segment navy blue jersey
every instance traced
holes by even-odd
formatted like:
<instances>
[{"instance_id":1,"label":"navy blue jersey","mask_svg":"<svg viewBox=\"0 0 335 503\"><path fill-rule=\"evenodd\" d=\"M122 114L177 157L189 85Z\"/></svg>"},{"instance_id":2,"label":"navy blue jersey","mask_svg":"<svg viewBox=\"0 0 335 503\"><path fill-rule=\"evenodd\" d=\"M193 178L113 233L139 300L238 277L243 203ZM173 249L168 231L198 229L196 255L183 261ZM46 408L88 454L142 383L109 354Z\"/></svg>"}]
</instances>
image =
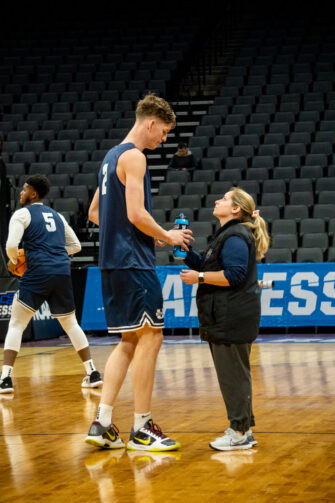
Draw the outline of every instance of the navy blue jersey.
<instances>
[{"instance_id":1,"label":"navy blue jersey","mask_svg":"<svg viewBox=\"0 0 335 503\"><path fill-rule=\"evenodd\" d=\"M100 232L99 265L100 269L135 269L150 270L155 268L155 254L153 238L143 233L130 222L127 216L125 193L125 187L118 178L116 171L118 160L121 154L128 150L136 148L133 143L125 143L113 147L107 154L102 163L99 173L99 222ZM149 169L147 168L143 181L144 195L144 204L147 211L151 214L151 191Z\"/></svg>"},{"instance_id":2,"label":"navy blue jersey","mask_svg":"<svg viewBox=\"0 0 335 503\"><path fill-rule=\"evenodd\" d=\"M31 222L24 232L22 242L25 253L27 265L27 269L20 281L26 283L27 281L38 280L47 276L62 275L70 275L70 262L68 254L65 248L66 239L64 225L63 221L57 212L51 208L42 204L33 204L26 207L31 215Z\"/></svg>"}]
</instances>

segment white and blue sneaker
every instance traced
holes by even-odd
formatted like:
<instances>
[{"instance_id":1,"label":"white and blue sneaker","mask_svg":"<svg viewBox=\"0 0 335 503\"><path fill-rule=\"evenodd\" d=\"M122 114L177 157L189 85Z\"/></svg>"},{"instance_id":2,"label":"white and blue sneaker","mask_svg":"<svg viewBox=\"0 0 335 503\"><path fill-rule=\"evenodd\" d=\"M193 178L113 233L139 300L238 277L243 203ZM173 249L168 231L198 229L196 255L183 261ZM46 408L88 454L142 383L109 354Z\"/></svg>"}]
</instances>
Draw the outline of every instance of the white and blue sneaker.
<instances>
[{"instance_id":1,"label":"white and blue sneaker","mask_svg":"<svg viewBox=\"0 0 335 503\"><path fill-rule=\"evenodd\" d=\"M213 449L219 451L227 451L243 449L249 449L253 446L249 441L246 433L242 434L236 431L229 427L225 432L225 434L221 437L216 438L214 442L210 442L209 446Z\"/></svg>"},{"instance_id":2,"label":"white and blue sneaker","mask_svg":"<svg viewBox=\"0 0 335 503\"><path fill-rule=\"evenodd\" d=\"M253 433L251 429L250 429L245 433L247 436L247 438L250 444L253 446L258 444L258 441L256 441L253 435Z\"/></svg>"}]
</instances>

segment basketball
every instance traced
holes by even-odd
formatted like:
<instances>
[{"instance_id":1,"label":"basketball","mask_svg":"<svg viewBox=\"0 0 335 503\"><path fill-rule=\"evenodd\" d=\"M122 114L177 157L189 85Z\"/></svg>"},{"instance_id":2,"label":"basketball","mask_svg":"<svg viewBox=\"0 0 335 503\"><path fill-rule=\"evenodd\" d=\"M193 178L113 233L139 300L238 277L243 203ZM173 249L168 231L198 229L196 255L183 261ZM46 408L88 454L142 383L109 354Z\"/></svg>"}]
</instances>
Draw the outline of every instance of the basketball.
<instances>
[{"instance_id":1,"label":"basketball","mask_svg":"<svg viewBox=\"0 0 335 503\"><path fill-rule=\"evenodd\" d=\"M17 263L16 265L12 264L9 260L8 267L11 273L15 275L21 277L24 273L26 271L27 267L25 256L23 247L22 248L18 250Z\"/></svg>"}]
</instances>

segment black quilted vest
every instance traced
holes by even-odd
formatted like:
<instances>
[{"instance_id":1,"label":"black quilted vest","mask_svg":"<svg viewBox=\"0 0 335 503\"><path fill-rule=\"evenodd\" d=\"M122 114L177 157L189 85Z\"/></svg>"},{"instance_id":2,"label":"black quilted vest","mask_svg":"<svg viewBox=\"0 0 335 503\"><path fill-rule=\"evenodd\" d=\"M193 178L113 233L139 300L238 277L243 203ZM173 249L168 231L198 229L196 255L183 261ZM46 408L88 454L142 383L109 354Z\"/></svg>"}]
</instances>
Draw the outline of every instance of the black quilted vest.
<instances>
[{"instance_id":1,"label":"black quilted vest","mask_svg":"<svg viewBox=\"0 0 335 503\"><path fill-rule=\"evenodd\" d=\"M252 343L258 335L261 309L260 302L260 290L258 285L257 276L256 253L253 235L249 228L235 219L229 221L215 233L204 254L200 269L202 271L218 271L223 269L221 257L221 251L225 241L232 236L239 236L247 243L249 250L249 258L247 274L245 281L237 286L223 287L205 284L199 284L197 295L197 302L200 331L200 335L202 340L219 344L240 343Z\"/></svg>"}]
</instances>

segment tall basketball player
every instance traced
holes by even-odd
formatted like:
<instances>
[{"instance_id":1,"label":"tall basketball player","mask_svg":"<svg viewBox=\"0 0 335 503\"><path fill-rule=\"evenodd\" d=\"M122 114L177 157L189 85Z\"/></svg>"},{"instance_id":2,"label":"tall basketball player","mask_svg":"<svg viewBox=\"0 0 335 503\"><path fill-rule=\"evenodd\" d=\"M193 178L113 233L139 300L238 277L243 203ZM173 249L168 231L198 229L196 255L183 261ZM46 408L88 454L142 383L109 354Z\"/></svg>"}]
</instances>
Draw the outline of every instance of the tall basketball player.
<instances>
[{"instance_id":1,"label":"tall basketball player","mask_svg":"<svg viewBox=\"0 0 335 503\"><path fill-rule=\"evenodd\" d=\"M48 302L53 318L57 318L73 345L84 364L86 375L82 383L82 387L96 387L103 383L100 374L96 369L90 355L90 350L87 339L76 318L72 284L70 274L70 264L69 255L81 251L81 245L73 229L69 226L64 217L51 208L43 204L43 199L49 191L50 185L48 179L43 175L37 174L29 177L24 185L20 195L20 202L23 207L15 212L10 220L6 251L10 261L9 270L13 271L17 262L19 244L22 240L26 258L27 268L19 282L19 289L14 298L10 320L4 346L4 361L0 381L0 393L13 392L12 372L16 357L20 349L23 331L36 311L44 301Z\"/></svg>"},{"instance_id":2,"label":"tall basketball player","mask_svg":"<svg viewBox=\"0 0 335 503\"><path fill-rule=\"evenodd\" d=\"M167 134L175 125L175 115L169 104L163 99L149 93L137 106L135 124L122 143L110 150L103 161L99 174L99 185L89 210L89 219L100 226L99 266L101 270L102 286L105 314L109 333L122 333L122 340L110 356L106 365L102 395L96 419L91 426L85 442L101 447L119 448L125 445L112 421L113 406L131 362L135 412L133 427L127 447L134 450L164 451L178 449L180 444L164 435L159 427L153 423L151 415L151 403L156 361L162 343L163 313L163 302L160 284L155 271L155 258L154 245L175 244L187 248L192 239L190 230L174 230L166 231L155 222L151 215L151 196L149 172L143 150L154 149L167 140Z\"/></svg>"}]
</instances>

